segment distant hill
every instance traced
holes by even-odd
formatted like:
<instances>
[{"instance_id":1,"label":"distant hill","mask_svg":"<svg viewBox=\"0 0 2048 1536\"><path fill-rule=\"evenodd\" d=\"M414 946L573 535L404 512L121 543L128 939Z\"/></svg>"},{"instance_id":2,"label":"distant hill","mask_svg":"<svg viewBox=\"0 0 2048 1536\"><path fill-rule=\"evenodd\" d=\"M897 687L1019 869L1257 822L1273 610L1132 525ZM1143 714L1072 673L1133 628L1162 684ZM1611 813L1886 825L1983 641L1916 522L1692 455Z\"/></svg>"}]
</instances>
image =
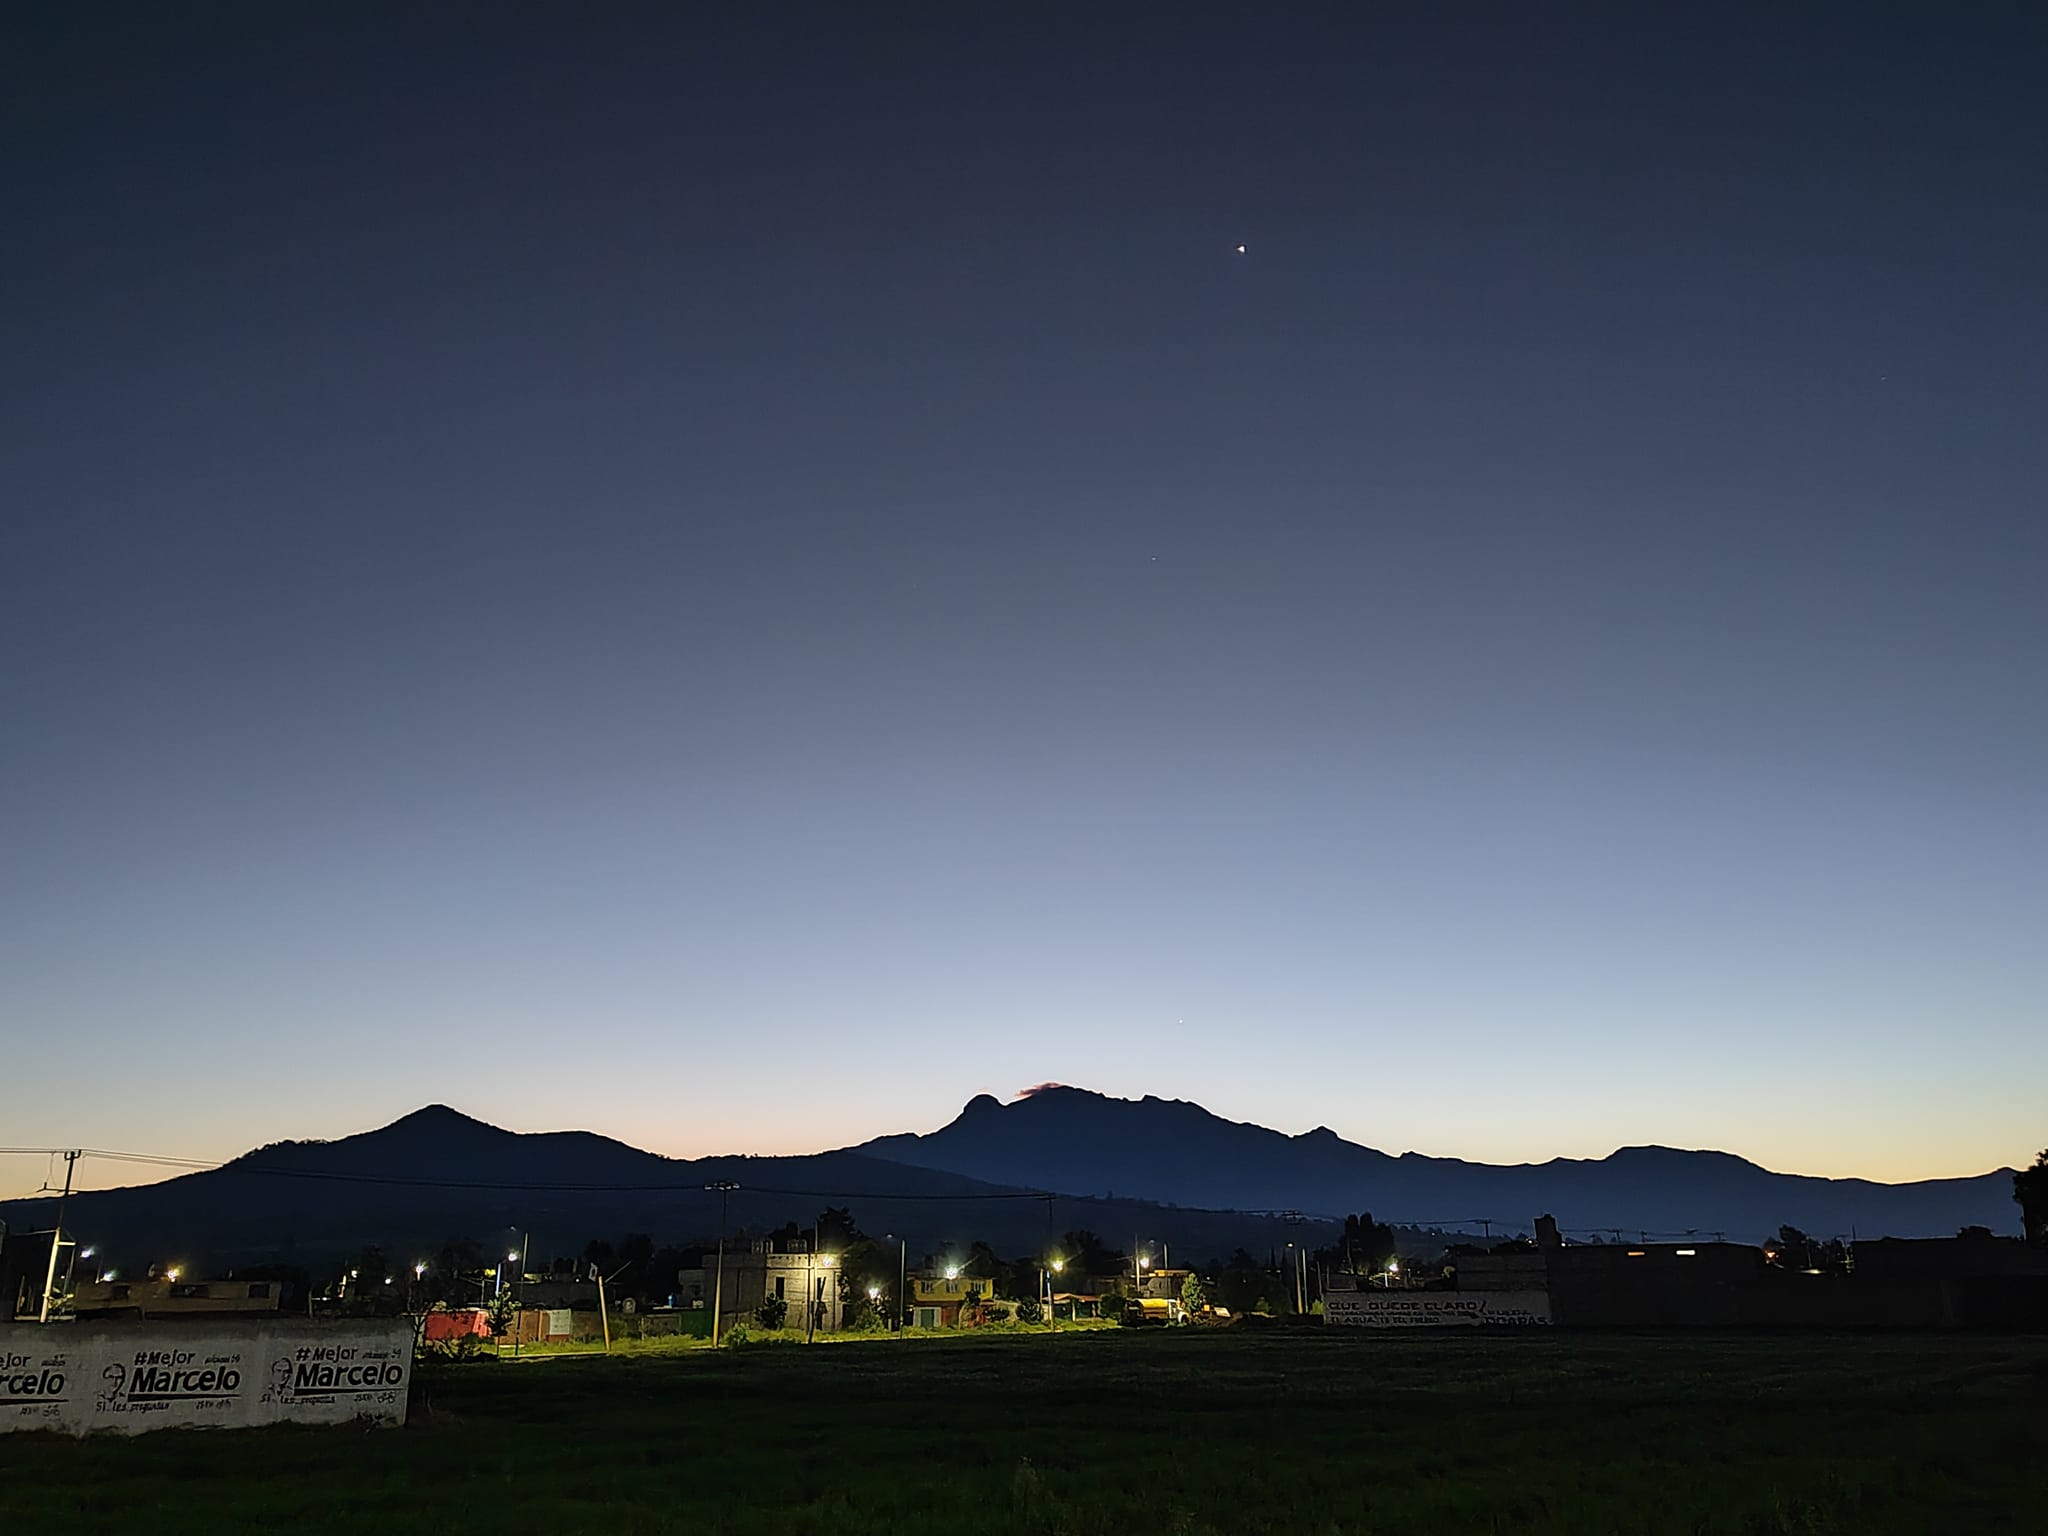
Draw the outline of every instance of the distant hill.
<instances>
[{"instance_id":1,"label":"distant hill","mask_svg":"<svg viewBox=\"0 0 2048 1536\"><path fill-rule=\"evenodd\" d=\"M500 1251L529 1234L533 1261L580 1254L587 1241L638 1231L679 1246L712 1241L718 1229L719 1196L702 1186L730 1178L728 1230L759 1233L792 1221L808 1225L826 1205L848 1207L866 1231L904 1233L913 1259L985 1240L1007 1255L1035 1252L1063 1231L1090 1228L1120 1248L1136 1234L1169 1242L1192 1259L1226 1254L1238 1244L1262 1250L1285 1237L1269 1219L1198 1211L1163 1213L1138 1201L1016 1198L1016 1188L846 1150L799 1157L666 1158L590 1132L516 1134L436 1104L373 1131L330 1142L284 1141L250 1152L221 1167L142 1186L74 1194L65 1227L100 1250L100 1263L127 1266L180 1262L197 1272L271 1261L319 1268L379 1243L399 1263L460 1238ZM0 1218L15 1230L49 1226L56 1201L47 1199L0 1205Z\"/></svg>"},{"instance_id":2,"label":"distant hill","mask_svg":"<svg viewBox=\"0 0 2048 1536\"><path fill-rule=\"evenodd\" d=\"M1538 1213L1553 1213L1567 1230L1725 1233L1732 1240L1755 1242L1787 1223L1820 1235L1901 1236L1951 1235L1963 1224L1983 1224L2001 1232L2018 1229L2009 1169L1974 1177L1895 1184L1777 1174L1731 1154L1651 1146L1624 1148L1604 1158L1503 1166L1407 1153L1396 1156L1344 1140L1324 1127L1296 1136L1219 1117L1193 1103L1147 1097L1133 1102L1070 1087L1047 1087L1006 1105L985 1094L971 1101L954 1121L933 1133L878 1137L851 1151L980 1179L1030 1182L1062 1191L1246 1210L1291 1208L1330 1216L1368 1210L1381 1220L1463 1227L1482 1217L1524 1232Z\"/></svg>"}]
</instances>

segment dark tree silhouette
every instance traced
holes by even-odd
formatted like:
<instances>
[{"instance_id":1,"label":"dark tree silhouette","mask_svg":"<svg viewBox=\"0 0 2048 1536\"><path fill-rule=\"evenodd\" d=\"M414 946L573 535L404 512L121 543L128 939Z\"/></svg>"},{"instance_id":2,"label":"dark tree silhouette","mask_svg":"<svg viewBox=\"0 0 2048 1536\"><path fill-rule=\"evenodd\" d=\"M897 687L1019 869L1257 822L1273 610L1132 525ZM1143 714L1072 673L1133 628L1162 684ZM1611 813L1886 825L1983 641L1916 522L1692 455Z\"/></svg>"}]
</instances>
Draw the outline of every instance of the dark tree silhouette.
<instances>
[{"instance_id":1,"label":"dark tree silhouette","mask_svg":"<svg viewBox=\"0 0 2048 1536\"><path fill-rule=\"evenodd\" d=\"M2015 1172L2013 1179L2013 1198L2021 1206L2023 1225L2027 1241L2034 1244L2048 1244L2048 1149L2043 1149L2031 1167Z\"/></svg>"}]
</instances>

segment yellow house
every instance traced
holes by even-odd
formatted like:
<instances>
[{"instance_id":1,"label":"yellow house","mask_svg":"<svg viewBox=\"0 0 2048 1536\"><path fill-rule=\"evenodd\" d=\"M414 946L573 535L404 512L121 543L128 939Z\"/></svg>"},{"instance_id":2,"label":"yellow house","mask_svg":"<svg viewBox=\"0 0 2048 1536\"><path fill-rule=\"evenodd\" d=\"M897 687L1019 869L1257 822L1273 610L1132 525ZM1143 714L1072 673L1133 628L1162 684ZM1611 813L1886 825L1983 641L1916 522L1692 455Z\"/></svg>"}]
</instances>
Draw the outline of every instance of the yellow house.
<instances>
[{"instance_id":1,"label":"yellow house","mask_svg":"<svg viewBox=\"0 0 2048 1536\"><path fill-rule=\"evenodd\" d=\"M986 1279L965 1275L951 1276L912 1276L910 1326L922 1328L947 1328L959 1326L962 1309L992 1296L993 1283Z\"/></svg>"}]
</instances>

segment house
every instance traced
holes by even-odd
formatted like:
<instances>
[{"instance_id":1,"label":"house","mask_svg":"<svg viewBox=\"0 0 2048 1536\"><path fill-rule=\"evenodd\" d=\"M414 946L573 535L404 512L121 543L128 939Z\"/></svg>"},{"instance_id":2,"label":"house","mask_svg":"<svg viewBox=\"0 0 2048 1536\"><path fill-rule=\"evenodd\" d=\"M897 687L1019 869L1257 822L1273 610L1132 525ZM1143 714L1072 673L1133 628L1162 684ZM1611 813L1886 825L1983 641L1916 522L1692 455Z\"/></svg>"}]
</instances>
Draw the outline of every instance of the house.
<instances>
[{"instance_id":1,"label":"house","mask_svg":"<svg viewBox=\"0 0 2048 1536\"><path fill-rule=\"evenodd\" d=\"M784 1233L752 1240L746 1248L727 1247L721 1274L719 1254L706 1251L701 1269L683 1269L679 1274L680 1296L688 1307L718 1305L720 1332L742 1321L753 1327L757 1310L768 1297L780 1298L787 1306L785 1328L806 1329L805 1301L808 1296L812 1313L808 1327L829 1332L842 1326L844 1313L834 1255L812 1253L810 1235Z\"/></svg>"},{"instance_id":2,"label":"house","mask_svg":"<svg viewBox=\"0 0 2048 1536\"><path fill-rule=\"evenodd\" d=\"M963 1314L970 1320L982 1301L993 1295L993 1284L990 1280L953 1271L948 1273L918 1273L911 1276L910 1326L921 1328L954 1328L962 1326Z\"/></svg>"},{"instance_id":3,"label":"house","mask_svg":"<svg viewBox=\"0 0 2048 1536\"><path fill-rule=\"evenodd\" d=\"M109 1279L77 1284L73 1293L73 1311L80 1319L151 1319L232 1314L274 1313L279 1310L283 1283L272 1279L239 1280L235 1279L184 1280L167 1276L131 1281Z\"/></svg>"}]
</instances>

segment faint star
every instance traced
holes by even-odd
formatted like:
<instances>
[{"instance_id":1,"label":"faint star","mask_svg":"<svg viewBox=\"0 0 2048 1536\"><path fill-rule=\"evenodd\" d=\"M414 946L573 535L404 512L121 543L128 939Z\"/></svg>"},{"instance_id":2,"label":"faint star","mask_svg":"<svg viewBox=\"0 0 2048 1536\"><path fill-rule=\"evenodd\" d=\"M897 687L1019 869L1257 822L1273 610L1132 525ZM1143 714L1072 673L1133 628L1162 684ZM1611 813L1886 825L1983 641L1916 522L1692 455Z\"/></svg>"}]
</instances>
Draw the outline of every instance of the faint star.
<instances>
[{"instance_id":1,"label":"faint star","mask_svg":"<svg viewBox=\"0 0 2048 1536\"><path fill-rule=\"evenodd\" d=\"M1239 244L1236 248L1237 254L1246 254L1247 248L1244 244Z\"/></svg>"}]
</instances>

